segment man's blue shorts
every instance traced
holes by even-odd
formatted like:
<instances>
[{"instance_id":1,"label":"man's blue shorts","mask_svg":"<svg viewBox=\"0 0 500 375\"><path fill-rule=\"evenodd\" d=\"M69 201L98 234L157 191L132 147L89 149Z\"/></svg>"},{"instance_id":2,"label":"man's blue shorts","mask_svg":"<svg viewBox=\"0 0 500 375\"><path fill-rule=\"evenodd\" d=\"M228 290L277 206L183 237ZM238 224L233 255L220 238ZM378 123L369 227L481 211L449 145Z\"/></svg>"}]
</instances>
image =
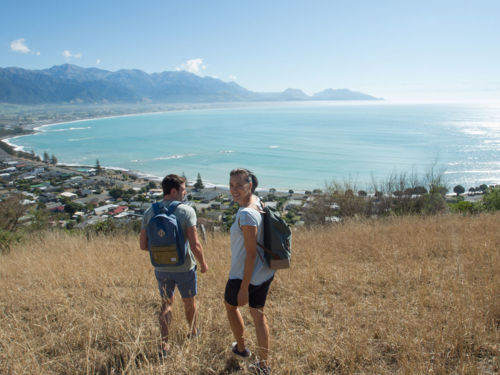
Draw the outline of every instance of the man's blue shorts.
<instances>
[{"instance_id":1,"label":"man's blue shorts","mask_svg":"<svg viewBox=\"0 0 500 375\"><path fill-rule=\"evenodd\" d=\"M162 298L173 298L175 288L177 285L182 298L188 298L196 296L197 292L197 276L196 267L193 267L190 271L182 272L164 272L155 270L155 275L158 282L158 287Z\"/></svg>"}]
</instances>

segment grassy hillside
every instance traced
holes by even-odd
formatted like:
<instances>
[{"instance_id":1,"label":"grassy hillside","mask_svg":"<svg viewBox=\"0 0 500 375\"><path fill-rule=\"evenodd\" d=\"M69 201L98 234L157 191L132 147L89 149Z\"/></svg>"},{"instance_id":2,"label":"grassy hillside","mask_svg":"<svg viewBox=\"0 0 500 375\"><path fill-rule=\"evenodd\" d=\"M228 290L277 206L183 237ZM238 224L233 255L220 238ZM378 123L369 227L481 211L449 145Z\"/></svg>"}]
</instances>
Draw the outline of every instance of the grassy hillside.
<instances>
[{"instance_id":1,"label":"grassy hillside","mask_svg":"<svg viewBox=\"0 0 500 375\"><path fill-rule=\"evenodd\" d=\"M336 226L293 232L294 256L292 270L279 272L272 285L267 309L272 335L271 365L275 374L495 374L500 366L500 213L468 217L458 216L410 217L373 221L349 222ZM208 239L204 247L211 267L208 273L199 277L199 308L202 336L193 340L186 339L187 331L179 299L175 307L171 356L165 361L158 360L159 333L156 314L160 304L147 252L139 251L136 236L86 238L57 232L49 232L31 239L0 258L0 374L214 374L247 373L246 365L231 358L229 347L232 340L222 301L230 261L229 236L221 234ZM255 350L254 328L249 324L250 349ZM249 314L245 307L245 318L248 323Z\"/></svg>"}]
</instances>

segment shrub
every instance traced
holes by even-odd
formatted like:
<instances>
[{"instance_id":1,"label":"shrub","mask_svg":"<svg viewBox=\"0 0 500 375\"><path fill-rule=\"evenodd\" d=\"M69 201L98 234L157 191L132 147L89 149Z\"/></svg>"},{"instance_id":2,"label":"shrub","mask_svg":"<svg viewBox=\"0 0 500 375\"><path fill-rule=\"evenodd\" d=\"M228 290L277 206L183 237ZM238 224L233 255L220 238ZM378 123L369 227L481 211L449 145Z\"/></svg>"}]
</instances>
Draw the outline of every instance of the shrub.
<instances>
[{"instance_id":1,"label":"shrub","mask_svg":"<svg viewBox=\"0 0 500 375\"><path fill-rule=\"evenodd\" d=\"M474 213L478 212L478 210L472 202L466 201L461 201L454 203L450 204L450 210L455 213L461 213L465 214L470 213Z\"/></svg>"},{"instance_id":2,"label":"shrub","mask_svg":"<svg viewBox=\"0 0 500 375\"><path fill-rule=\"evenodd\" d=\"M19 219L23 216L26 211L26 207L20 204L22 197L17 195L13 195L0 203L0 230L9 231L13 232L17 230L19 225Z\"/></svg>"},{"instance_id":3,"label":"shrub","mask_svg":"<svg viewBox=\"0 0 500 375\"><path fill-rule=\"evenodd\" d=\"M492 189L491 189L484 195L482 200L484 208L491 211L494 210L500 210L500 187L496 187Z\"/></svg>"},{"instance_id":4,"label":"shrub","mask_svg":"<svg viewBox=\"0 0 500 375\"><path fill-rule=\"evenodd\" d=\"M423 202L422 213L428 215L437 214L446 211L447 207L445 198L442 194L438 192L433 192L435 193L430 193L424 196L423 197Z\"/></svg>"},{"instance_id":5,"label":"shrub","mask_svg":"<svg viewBox=\"0 0 500 375\"><path fill-rule=\"evenodd\" d=\"M85 227L84 232L87 236L94 235L121 235L125 234L134 233L139 234L141 227L141 219L124 222L118 222L117 220L110 218Z\"/></svg>"},{"instance_id":6,"label":"shrub","mask_svg":"<svg viewBox=\"0 0 500 375\"><path fill-rule=\"evenodd\" d=\"M21 234L17 232L8 231L1 229L0 230L0 254L6 253L10 251L11 246L17 243L21 242L22 238L23 238Z\"/></svg>"}]
</instances>

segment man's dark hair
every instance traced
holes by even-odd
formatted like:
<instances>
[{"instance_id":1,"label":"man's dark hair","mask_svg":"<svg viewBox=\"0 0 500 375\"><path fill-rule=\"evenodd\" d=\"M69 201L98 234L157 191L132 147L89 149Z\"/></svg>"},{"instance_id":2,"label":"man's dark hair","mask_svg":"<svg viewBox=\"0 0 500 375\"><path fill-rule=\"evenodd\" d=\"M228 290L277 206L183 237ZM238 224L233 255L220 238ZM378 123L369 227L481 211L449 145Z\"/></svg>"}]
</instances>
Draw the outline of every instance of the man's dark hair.
<instances>
[{"instance_id":1,"label":"man's dark hair","mask_svg":"<svg viewBox=\"0 0 500 375\"><path fill-rule=\"evenodd\" d=\"M180 190L180 185L184 183L186 183L186 178L173 174L169 174L171 175L167 175L162 181L162 184L163 194L166 195L170 194L172 188L173 189Z\"/></svg>"}]
</instances>

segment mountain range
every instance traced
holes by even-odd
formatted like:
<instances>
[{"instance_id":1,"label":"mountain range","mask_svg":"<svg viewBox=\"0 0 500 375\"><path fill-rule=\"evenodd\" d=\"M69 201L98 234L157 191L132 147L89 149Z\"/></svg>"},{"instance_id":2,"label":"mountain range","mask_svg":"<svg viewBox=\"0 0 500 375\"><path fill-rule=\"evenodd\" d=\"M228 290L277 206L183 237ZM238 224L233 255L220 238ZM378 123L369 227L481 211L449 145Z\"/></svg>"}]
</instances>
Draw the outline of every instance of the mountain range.
<instances>
[{"instance_id":1,"label":"mountain range","mask_svg":"<svg viewBox=\"0 0 500 375\"><path fill-rule=\"evenodd\" d=\"M345 89L327 89L311 96L298 89L287 89L282 92L253 92L233 82L227 82L211 77L203 77L184 71L171 71L149 74L139 70L121 70L113 72L95 68L83 68L69 63L42 70L29 70L16 67L0 68L0 103L25 104L70 103L130 103L150 102L166 103L258 101L351 100L381 100L381 99L362 93Z\"/></svg>"}]
</instances>

